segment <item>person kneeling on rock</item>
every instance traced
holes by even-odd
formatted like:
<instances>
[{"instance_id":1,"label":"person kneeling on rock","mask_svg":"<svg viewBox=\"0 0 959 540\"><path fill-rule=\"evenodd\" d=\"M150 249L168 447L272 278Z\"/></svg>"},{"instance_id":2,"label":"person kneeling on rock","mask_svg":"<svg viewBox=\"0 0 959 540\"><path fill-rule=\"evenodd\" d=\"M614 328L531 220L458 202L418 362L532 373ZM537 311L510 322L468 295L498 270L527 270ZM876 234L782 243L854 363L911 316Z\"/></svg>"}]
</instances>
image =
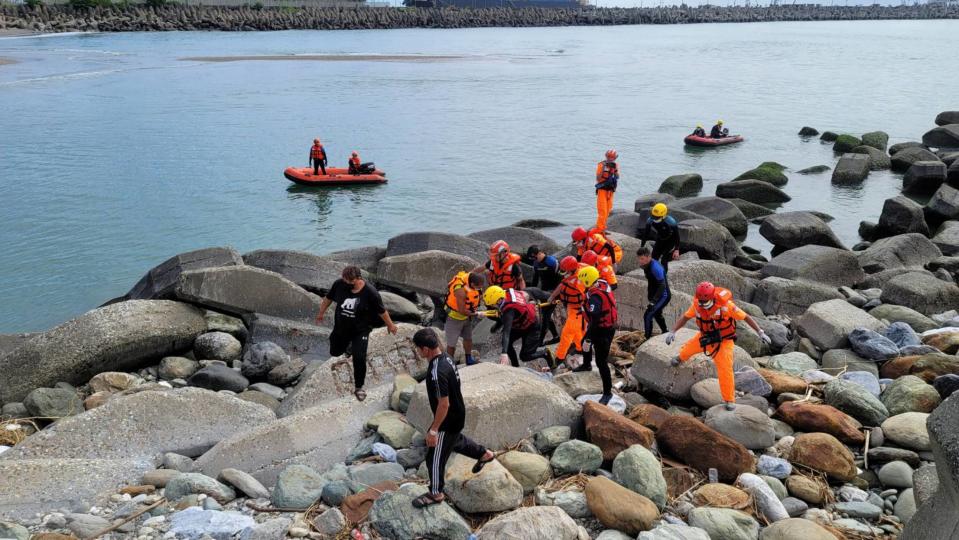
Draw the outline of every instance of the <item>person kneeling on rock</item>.
<instances>
[{"instance_id":1,"label":"person kneeling on rock","mask_svg":"<svg viewBox=\"0 0 959 540\"><path fill-rule=\"evenodd\" d=\"M502 327L500 363L504 365L508 363L515 367L519 367L519 360L527 362L544 357L552 368L553 358L547 349L539 349L540 331L540 322L535 301L524 291L492 285L485 290L483 298L487 308L496 311L490 316L498 316ZM520 352L518 358L513 345L518 340L522 341Z\"/></svg>"},{"instance_id":2,"label":"person kneeling on rock","mask_svg":"<svg viewBox=\"0 0 959 540\"><path fill-rule=\"evenodd\" d=\"M443 502L446 498L443 491L446 464L451 452L456 452L477 460L472 470L473 474L479 474L484 466L495 459L495 454L462 434L465 423L465 405L461 390L459 375L452 358L441 350L439 338L433 328L422 328L413 335L413 344L417 355L424 359L429 359L426 384L430 406L433 413L433 419L426 436L427 451L426 462L430 483L430 492L413 500L412 505L418 509Z\"/></svg>"},{"instance_id":3,"label":"person kneeling on rock","mask_svg":"<svg viewBox=\"0 0 959 540\"><path fill-rule=\"evenodd\" d=\"M714 286L712 282L702 282L697 286L694 300L689 308L666 335L665 340L667 344L671 344L675 338L675 334L690 320L695 318L700 331L682 346L677 357L672 359L671 366L676 367L698 353L704 353L712 359L716 367L721 393L727 410L735 409L734 344L737 320L743 320L756 332L764 343L770 344L771 340L755 321L755 320L733 303L731 292L724 288Z\"/></svg>"}]
</instances>

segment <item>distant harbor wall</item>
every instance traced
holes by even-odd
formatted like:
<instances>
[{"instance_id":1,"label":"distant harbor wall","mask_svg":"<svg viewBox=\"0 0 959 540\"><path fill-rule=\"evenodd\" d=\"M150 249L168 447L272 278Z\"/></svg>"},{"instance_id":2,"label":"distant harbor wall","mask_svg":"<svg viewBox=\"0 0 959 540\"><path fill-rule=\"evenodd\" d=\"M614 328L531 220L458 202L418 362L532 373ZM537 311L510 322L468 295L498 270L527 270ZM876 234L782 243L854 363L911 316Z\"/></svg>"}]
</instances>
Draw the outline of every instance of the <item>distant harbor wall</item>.
<instances>
[{"instance_id":1,"label":"distant harbor wall","mask_svg":"<svg viewBox=\"0 0 959 540\"><path fill-rule=\"evenodd\" d=\"M99 31L104 32L198 30L231 31L308 29L336 30L349 29L520 27L743 22L921 19L959 19L959 3L900 6L832 6L802 5L753 7L733 6L556 9L546 8L491 8L475 9L453 8L361 8L289 7L271 8L181 5L154 7L130 4L76 10L68 6L43 5L33 8L20 5L0 5L0 30L25 30L41 32Z\"/></svg>"}]
</instances>

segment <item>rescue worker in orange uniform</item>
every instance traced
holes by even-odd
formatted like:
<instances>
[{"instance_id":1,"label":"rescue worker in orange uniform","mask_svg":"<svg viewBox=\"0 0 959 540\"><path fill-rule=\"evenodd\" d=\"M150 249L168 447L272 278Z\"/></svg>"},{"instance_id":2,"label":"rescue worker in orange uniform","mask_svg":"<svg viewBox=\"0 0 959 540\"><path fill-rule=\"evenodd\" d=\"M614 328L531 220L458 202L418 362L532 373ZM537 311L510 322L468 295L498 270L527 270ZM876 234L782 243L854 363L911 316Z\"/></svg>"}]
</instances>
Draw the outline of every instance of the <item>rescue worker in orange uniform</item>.
<instances>
[{"instance_id":1,"label":"rescue worker in orange uniform","mask_svg":"<svg viewBox=\"0 0 959 540\"><path fill-rule=\"evenodd\" d=\"M486 272L488 285L496 285L504 289L514 289L521 290L525 289L525 282L520 264L522 257L510 251L510 246L504 240L499 240L491 244L489 252L489 259L484 266L476 268L472 272Z\"/></svg>"},{"instance_id":2,"label":"rescue worker in orange uniform","mask_svg":"<svg viewBox=\"0 0 959 540\"><path fill-rule=\"evenodd\" d=\"M615 334L615 329L618 319L616 301L611 287L600 275L596 268L591 266L587 266L578 271L578 278L583 284L586 289L586 301L585 306L587 325L587 338L589 342L589 347L595 350L596 361L602 381L603 393L599 403L603 405L608 404L612 397L612 384L611 373L608 363L608 357ZM591 370L590 357L584 355L584 365L587 370Z\"/></svg>"},{"instance_id":3,"label":"rescue worker in orange uniform","mask_svg":"<svg viewBox=\"0 0 959 540\"><path fill-rule=\"evenodd\" d=\"M597 219L595 227L601 231L605 231L607 220L613 206L614 194L617 187L620 174L620 170L616 161L618 154L616 150L610 149L605 153L605 160L598 163L596 171L596 181L595 185L596 193Z\"/></svg>"},{"instance_id":4,"label":"rescue worker in orange uniform","mask_svg":"<svg viewBox=\"0 0 959 540\"><path fill-rule=\"evenodd\" d=\"M361 161L357 151L353 151L349 160L348 169L349 174L357 175L362 174L361 169Z\"/></svg>"},{"instance_id":5,"label":"rescue worker in orange uniform","mask_svg":"<svg viewBox=\"0 0 959 540\"><path fill-rule=\"evenodd\" d=\"M618 286L618 282L613 265L612 261L609 257L604 255L600 256L596 252L589 250L584 253L580 261L588 266L594 266L600 273L601 278L609 284L614 291Z\"/></svg>"},{"instance_id":6,"label":"rescue worker in orange uniform","mask_svg":"<svg viewBox=\"0 0 959 540\"><path fill-rule=\"evenodd\" d=\"M458 272L448 284L448 293L445 304L447 318L444 327L448 356L453 357L455 353L457 342L462 338L465 355L466 365L472 365L476 363L472 355L472 329L474 322L478 315L477 311L480 305L480 292L484 284L483 275L474 273Z\"/></svg>"},{"instance_id":7,"label":"rescue worker in orange uniform","mask_svg":"<svg viewBox=\"0 0 959 540\"><path fill-rule=\"evenodd\" d=\"M314 169L313 174L318 175L321 170L323 175L326 175L327 155L325 149L318 138L313 140L313 144L310 151L310 162Z\"/></svg>"},{"instance_id":8,"label":"rescue worker in orange uniform","mask_svg":"<svg viewBox=\"0 0 959 540\"><path fill-rule=\"evenodd\" d=\"M549 298L549 302L562 302L566 307L567 315L555 354L556 362L565 362L570 349L573 348L585 356L582 343L586 332L586 322L584 316L583 306L585 302L585 287L578 278L577 272L588 265L577 262L576 257L568 256L560 260L559 267L564 276ZM584 371L581 366L573 371Z\"/></svg>"},{"instance_id":9,"label":"rescue worker in orange uniform","mask_svg":"<svg viewBox=\"0 0 959 540\"><path fill-rule=\"evenodd\" d=\"M575 246L577 258L581 258L585 252L591 250L600 255L608 256L615 263L621 262L623 254L622 248L613 240L597 229L593 229L588 231L581 227L578 227L572 231L571 236Z\"/></svg>"},{"instance_id":10,"label":"rescue worker in orange uniform","mask_svg":"<svg viewBox=\"0 0 959 540\"><path fill-rule=\"evenodd\" d=\"M675 367L699 353L704 353L712 359L716 367L722 396L727 410L735 409L734 342L736 335L736 321L743 320L756 332L764 343L770 344L771 340L759 326L754 319L734 304L731 292L724 288L714 286L711 282L702 282L697 287L694 300L689 308L674 326L672 331L666 334L665 340L667 344L671 344L675 338L675 334L690 320L695 318L700 331L696 335L682 346L677 357L670 362Z\"/></svg>"}]
</instances>

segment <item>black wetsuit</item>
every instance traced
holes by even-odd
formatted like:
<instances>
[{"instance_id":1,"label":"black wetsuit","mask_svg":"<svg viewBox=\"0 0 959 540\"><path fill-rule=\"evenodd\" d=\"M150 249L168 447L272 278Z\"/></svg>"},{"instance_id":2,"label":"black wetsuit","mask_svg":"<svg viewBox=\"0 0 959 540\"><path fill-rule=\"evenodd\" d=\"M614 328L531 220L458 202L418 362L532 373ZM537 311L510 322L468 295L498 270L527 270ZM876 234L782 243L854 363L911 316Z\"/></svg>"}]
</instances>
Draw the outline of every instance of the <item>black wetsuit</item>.
<instances>
[{"instance_id":1,"label":"black wetsuit","mask_svg":"<svg viewBox=\"0 0 959 540\"><path fill-rule=\"evenodd\" d=\"M693 136L704 137L706 136L706 131L702 128L696 128L692 134Z\"/></svg>"},{"instance_id":2,"label":"black wetsuit","mask_svg":"<svg viewBox=\"0 0 959 540\"><path fill-rule=\"evenodd\" d=\"M648 304L644 316L644 334L648 340L652 335L652 326L655 319L662 333L667 333L667 326L662 312L671 299L671 294L664 268L657 260L653 259L643 269L647 281L648 297Z\"/></svg>"},{"instance_id":3,"label":"black wetsuit","mask_svg":"<svg viewBox=\"0 0 959 540\"><path fill-rule=\"evenodd\" d=\"M592 346L596 361L601 377L604 395L610 395L612 391L611 372L608 363L608 357L615 334L615 320L611 325L607 315L608 311L595 287L587 290L586 314L588 323L587 338ZM584 366L589 366L589 357L584 357ZM598 281L599 286L609 286L603 281Z\"/></svg>"},{"instance_id":4,"label":"black wetsuit","mask_svg":"<svg viewBox=\"0 0 959 540\"><path fill-rule=\"evenodd\" d=\"M663 268L664 272L668 272L668 265L672 258L673 251L679 249L679 231L677 222L671 216L668 216L658 221L651 217L647 219L645 228L641 236L641 245L645 245L647 241L651 240L651 232L655 232L656 241L652 251L652 258L659 261Z\"/></svg>"},{"instance_id":5,"label":"black wetsuit","mask_svg":"<svg viewBox=\"0 0 959 540\"><path fill-rule=\"evenodd\" d=\"M712 127L710 135L711 138L721 138L725 136L724 128L718 124Z\"/></svg>"},{"instance_id":6,"label":"black wetsuit","mask_svg":"<svg viewBox=\"0 0 959 540\"><path fill-rule=\"evenodd\" d=\"M514 367L519 367L519 361L528 362L540 358L546 358L545 350L540 350L540 323L538 319L525 329L514 328L515 312L511 310L501 314L500 321L503 327L501 340L502 352L508 355L511 363ZM518 358L513 345L517 340L522 340L520 351Z\"/></svg>"},{"instance_id":7,"label":"black wetsuit","mask_svg":"<svg viewBox=\"0 0 959 540\"><path fill-rule=\"evenodd\" d=\"M455 451L468 457L479 460L488 450L462 434L465 423L465 405L461 391L460 379L453 361L447 354L441 353L430 360L427 377L427 390L431 409L435 415L440 398L447 397L450 403L447 415L438 430L436 447L428 448L425 461L430 479L430 492L434 497L443 493L446 463L451 453Z\"/></svg>"},{"instance_id":8,"label":"black wetsuit","mask_svg":"<svg viewBox=\"0 0 959 540\"><path fill-rule=\"evenodd\" d=\"M533 266L534 274L531 285L526 289L538 302L545 302L549 296L559 285L563 277L559 270L559 264L555 257L547 255L542 262L534 261ZM546 333L550 333L554 340L558 340L560 335L552 317L555 307L552 303L541 308L542 322L540 336L540 346L544 341ZM540 294L532 288L536 288L546 294Z\"/></svg>"}]
</instances>

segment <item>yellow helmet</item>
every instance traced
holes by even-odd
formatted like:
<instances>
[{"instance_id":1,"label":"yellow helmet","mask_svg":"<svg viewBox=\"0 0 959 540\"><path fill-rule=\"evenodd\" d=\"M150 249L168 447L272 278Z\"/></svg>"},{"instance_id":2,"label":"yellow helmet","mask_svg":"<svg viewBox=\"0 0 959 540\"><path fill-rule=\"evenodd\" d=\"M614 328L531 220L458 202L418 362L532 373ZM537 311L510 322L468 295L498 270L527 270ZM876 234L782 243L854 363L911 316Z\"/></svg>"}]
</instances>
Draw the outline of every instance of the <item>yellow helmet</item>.
<instances>
[{"instance_id":1,"label":"yellow helmet","mask_svg":"<svg viewBox=\"0 0 959 540\"><path fill-rule=\"evenodd\" d=\"M651 214L653 217L660 218L665 217L668 212L667 206L663 203L658 203L653 206L651 210Z\"/></svg>"},{"instance_id":2,"label":"yellow helmet","mask_svg":"<svg viewBox=\"0 0 959 540\"><path fill-rule=\"evenodd\" d=\"M723 120L719 120L718 119L717 124L721 125L723 124Z\"/></svg>"},{"instance_id":3,"label":"yellow helmet","mask_svg":"<svg viewBox=\"0 0 959 540\"><path fill-rule=\"evenodd\" d=\"M697 124L696 128L700 129L704 127L700 124Z\"/></svg>"},{"instance_id":4,"label":"yellow helmet","mask_svg":"<svg viewBox=\"0 0 959 540\"><path fill-rule=\"evenodd\" d=\"M588 266L579 270L577 277L580 282L587 288L591 287L599 278L600 275L598 270L592 266Z\"/></svg>"},{"instance_id":5,"label":"yellow helmet","mask_svg":"<svg viewBox=\"0 0 959 540\"><path fill-rule=\"evenodd\" d=\"M496 285L492 285L485 290L483 298L487 307L495 307L501 300L505 298L506 294L504 289Z\"/></svg>"}]
</instances>

